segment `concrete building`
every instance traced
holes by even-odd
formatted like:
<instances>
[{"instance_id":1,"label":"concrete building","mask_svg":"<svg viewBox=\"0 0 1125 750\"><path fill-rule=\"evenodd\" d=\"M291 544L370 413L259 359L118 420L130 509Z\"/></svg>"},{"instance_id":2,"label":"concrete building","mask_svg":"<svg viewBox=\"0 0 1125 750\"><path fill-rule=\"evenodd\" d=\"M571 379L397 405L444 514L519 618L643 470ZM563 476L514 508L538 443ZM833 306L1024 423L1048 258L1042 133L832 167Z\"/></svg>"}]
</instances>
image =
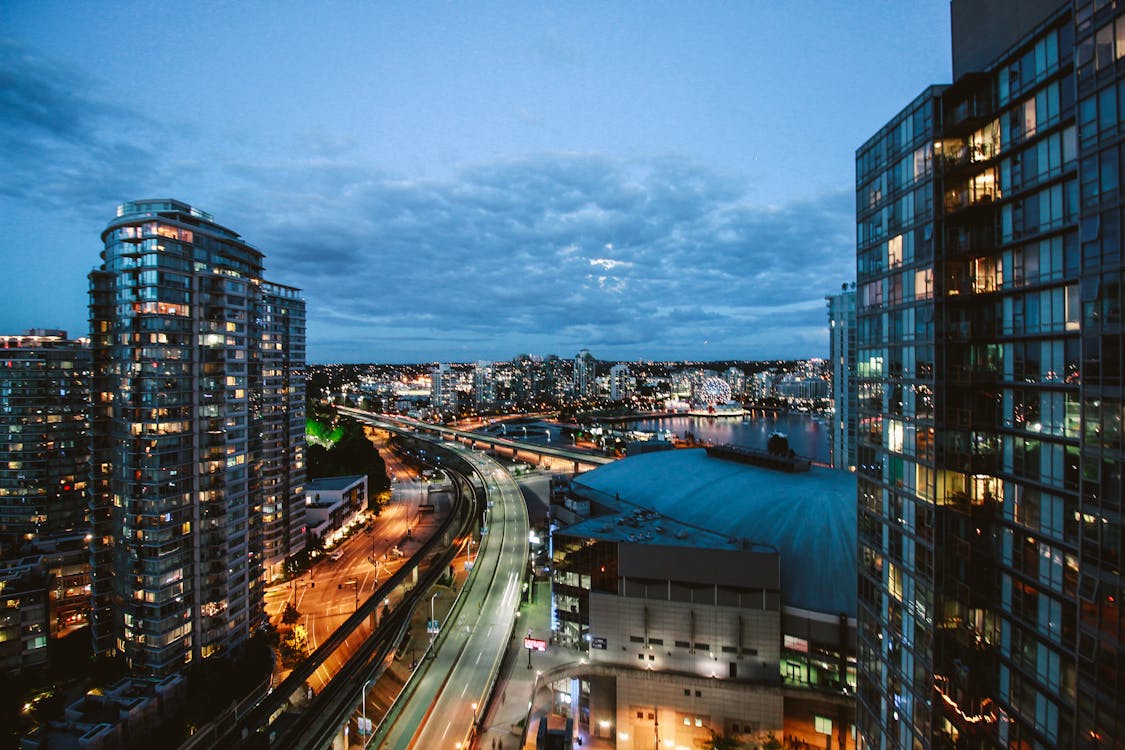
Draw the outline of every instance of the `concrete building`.
<instances>
[{"instance_id":1,"label":"concrete building","mask_svg":"<svg viewBox=\"0 0 1125 750\"><path fill-rule=\"evenodd\" d=\"M858 727L864 746L875 748L1104 748L1125 746L1125 631L1122 626L1123 402L1121 139L1125 93L1125 7L1121 3L1047 0L952 0L953 83L928 88L857 150L857 337L860 608Z\"/></svg>"},{"instance_id":2,"label":"concrete building","mask_svg":"<svg viewBox=\"0 0 1125 750\"><path fill-rule=\"evenodd\" d=\"M492 362L479 361L474 365L472 393L474 406L479 410L485 409L496 403L496 382Z\"/></svg>"},{"instance_id":3,"label":"concrete building","mask_svg":"<svg viewBox=\"0 0 1125 750\"><path fill-rule=\"evenodd\" d=\"M456 374L448 364L440 363L431 372L431 407L437 414L452 414L457 408Z\"/></svg>"},{"instance_id":4,"label":"concrete building","mask_svg":"<svg viewBox=\"0 0 1125 750\"><path fill-rule=\"evenodd\" d=\"M769 732L818 739L816 727L828 730L830 747L852 747L855 622L855 480L853 476L746 450L717 448L651 453L625 459L574 478L569 496L551 508L557 528L553 536L554 640L577 651L590 665L576 667L570 703L584 732L615 740L621 750L653 747L654 738L673 747L699 747L712 730L758 742Z\"/></svg>"},{"instance_id":5,"label":"concrete building","mask_svg":"<svg viewBox=\"0 0 1125 750\"><path fill-rule=\"evenodd\" d=\"M21 740L22 750L123 750L145 746L146 740L167 721L174 717L187 699L187 680L179 675L170 675L161 679L125 678L104 689L92 690L66 707L63 719L49 722Z\"/></svg>"},{"instance_id":6,"label":"concrete building","mask_svg":"<svg viewBox=\"0 0 1125 750\"><path fill-rule=\"evenodd\" d=\"M613 366L610 370L609 375L610 397L611 401L621 401L627 398L632 391L633 381L628 364L624 363L620 363Z\"/></svg>"},{"instance_id":7,"label":"concrete building","mask_svg":"<svg viewBox=\"0 0 1125 750\"><path fill-rule=\"evenodd\" d=\"M89 274L92 369L91 552L93 637L97 653L122 653L132 671L159 676L177 671L188 662L239 648L265 619L263 597L267 531L272 559L300 546L303 530L294 494L304 485L303 429L298 429L304 361L304 305L296 290L263 282L263 254L205 213L177 200L159 199L123 203L103 233L102 264Z\"/></svg>"},{"instance_id":8,"label":"concrete building","mask_svg":"<svg viewBox=\"0 0 1125 750\"><path fill-rule=\"evenodd\" d=\"M309 535L326 544L334 544L346 528L360 518L367 507L367 475L355 475L351 476L327 477L308 481L306 488L306 516Z\"/></svg>"},{"instance_id":9,"label":"concrete building","mask_svg":"<svg viewBox=\"0 0 1125 750\"><path fill-rule=\"evenodd\" d=\"M855 374L856 362L856 294L853 286L851 290L844 289L839 294L827 296L830 345L831 395L835 411L830 434L832 467L844 469L854 469L856 461L855 443L857 390Z\"/></svg>"}]
</instances>

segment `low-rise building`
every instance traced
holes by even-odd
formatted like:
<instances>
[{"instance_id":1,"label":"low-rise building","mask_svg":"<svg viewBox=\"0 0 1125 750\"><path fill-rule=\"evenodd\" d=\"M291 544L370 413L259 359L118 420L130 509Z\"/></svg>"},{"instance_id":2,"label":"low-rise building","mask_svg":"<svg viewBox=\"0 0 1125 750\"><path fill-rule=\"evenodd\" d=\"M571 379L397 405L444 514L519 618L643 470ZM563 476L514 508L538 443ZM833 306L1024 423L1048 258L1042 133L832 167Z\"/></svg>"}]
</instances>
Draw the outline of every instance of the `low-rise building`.
<instances>
[{"instance_id":1,"label":"low-rise building","mask_svg":"<svg viewBox=\"0 0 1125 750\"><path fill-rule=\"evenodd\" d=\"M326 477L308 481L306 485L306 501L305 516L309 535L327 545L335 543L347 528L361 518L367 507L367 475L351 475L349 476Z\"/></svg>"},{"instance_id":2,"label":"low-rise building","mask_svg":"<svg viewBox=\"0 0 1125 750\"><path fill-rule=\"evenodd\" d=\"M180 708L186 699L186 679L179 675L170 675L162 679L130 677L122 680L105 689L94 689L66 707L63 720L51 721L21 740L21 750L121 750L132 747L145 747L144 741Z\"/></svg>"}]
</instances>

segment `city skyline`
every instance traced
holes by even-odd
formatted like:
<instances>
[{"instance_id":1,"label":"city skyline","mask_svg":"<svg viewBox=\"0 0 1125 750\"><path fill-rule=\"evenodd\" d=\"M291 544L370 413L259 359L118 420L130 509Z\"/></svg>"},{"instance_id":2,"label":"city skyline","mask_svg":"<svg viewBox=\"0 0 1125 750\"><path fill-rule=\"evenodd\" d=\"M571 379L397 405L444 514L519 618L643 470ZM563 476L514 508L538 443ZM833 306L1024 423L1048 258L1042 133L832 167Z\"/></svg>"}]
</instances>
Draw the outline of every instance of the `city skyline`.
<instances>
[{"instance_id":1,"label":"city skyline","mask_svg":"<svg viewBox=\"0 0 1125 750\"><path fill-rule=\"evenodd\" d=\"M85 332L85 277L105 214L122 201L167 197L187 201L246 233L270 255L270 276L303 289L309 304L310 362L409 362L503 358L519 351L572 353L586 347L609 359L769 359L826 355L823 296L854 277L852 153L865 136L926 82L949 77L947 4L939 2L905 8L880 3L854 8L777 9L756 4L698 12L674 6L552 9L498 6L345 8L317 17L309 9L206 5L192 15L128 6L8 5L2 12L9 37L0 44L9 114L3 124L7 172L0 196L0 228L6 259L0 327L10 331L47 326ZM857 78L882 82L861 92L848 89Z\"/></svg>"}]
</instances>

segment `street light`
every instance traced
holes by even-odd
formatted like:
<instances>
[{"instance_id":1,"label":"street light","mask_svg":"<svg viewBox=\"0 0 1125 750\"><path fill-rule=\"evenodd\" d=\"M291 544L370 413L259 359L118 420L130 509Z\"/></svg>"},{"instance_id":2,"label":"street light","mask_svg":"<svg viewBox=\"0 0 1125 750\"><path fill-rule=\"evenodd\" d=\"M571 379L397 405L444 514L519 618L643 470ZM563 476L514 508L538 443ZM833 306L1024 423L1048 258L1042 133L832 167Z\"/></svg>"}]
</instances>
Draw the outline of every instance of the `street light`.
<instances>
[{"instance_id":1,"label":"street light","mask_svg":"<svg viewBox=\"0 0 1125 750\"><path fill-rule=\"evenodd\" d=\"M372 682L372 680L367 680L364 684L362 690L362 725L359 733L362 735L366 734L369 726L366 714L366 693ZM364 747L366 747L366 743L364 743Z\"/></svg>"}]
</instances>

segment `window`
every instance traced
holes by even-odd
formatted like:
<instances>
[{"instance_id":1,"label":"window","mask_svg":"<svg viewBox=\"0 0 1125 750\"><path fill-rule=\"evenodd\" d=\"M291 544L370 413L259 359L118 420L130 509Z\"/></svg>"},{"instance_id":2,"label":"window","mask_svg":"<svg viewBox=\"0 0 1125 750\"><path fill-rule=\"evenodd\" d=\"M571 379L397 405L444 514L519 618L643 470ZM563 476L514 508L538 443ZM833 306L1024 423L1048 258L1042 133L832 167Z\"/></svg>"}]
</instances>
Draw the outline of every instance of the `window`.
<instances>
[{"instance_id":1,"label":"window","mask_svg":"<svg viewBox=\"0 0 1125 750\"><path fill-rule=\"evenodd\" d=\"M814 731L820 734L831 735L832 733L832 720L826 717L814 715Z\"/></svg>"}]
</instances>

